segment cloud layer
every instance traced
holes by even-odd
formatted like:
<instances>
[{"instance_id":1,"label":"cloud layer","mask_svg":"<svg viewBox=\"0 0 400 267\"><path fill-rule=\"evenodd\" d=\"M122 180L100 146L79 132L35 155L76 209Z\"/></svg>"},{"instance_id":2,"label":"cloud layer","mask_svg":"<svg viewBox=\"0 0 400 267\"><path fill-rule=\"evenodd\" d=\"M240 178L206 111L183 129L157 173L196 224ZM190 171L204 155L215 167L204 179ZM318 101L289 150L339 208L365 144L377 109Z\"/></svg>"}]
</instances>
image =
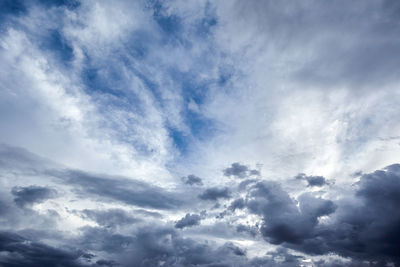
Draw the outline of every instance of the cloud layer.
<instances>
[{"instance_id":1,"label":"cloud layer","mask_svg":"<svg viewBox=\"0 0 400 267\"><path fill-rule=\"evenodd\" d=\"M399 249L400 154L399 63L399 3L391 0L373 2L340 0L331 2L253 1L124 1L102 2L69 0L63 1L17 1L0 2L0 266L400 266Z\"/></svg>"}]
</instances>

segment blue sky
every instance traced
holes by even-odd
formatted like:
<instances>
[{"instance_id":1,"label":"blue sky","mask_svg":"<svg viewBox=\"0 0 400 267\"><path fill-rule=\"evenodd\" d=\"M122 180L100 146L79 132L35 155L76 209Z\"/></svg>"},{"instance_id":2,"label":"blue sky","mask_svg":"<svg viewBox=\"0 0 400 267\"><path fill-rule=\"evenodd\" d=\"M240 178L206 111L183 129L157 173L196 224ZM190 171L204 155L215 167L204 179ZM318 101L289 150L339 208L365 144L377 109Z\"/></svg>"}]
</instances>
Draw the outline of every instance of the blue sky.
<instances>
[{"instance_id":1,"label":"blue sky","mask_svg":"<svg viewBox=\"0 0 400 267\"><path fill-rule=\"evenodd\" d=\"M374 266L397 266L400 262L396 252L400 248L398 229L400 217L396 204L400 193L399 158L400 154L399 25L399 6L396 1L252 1L123 1L39 1L4 1L0 2L0 193L0 266L168 266Z\"/></svg>"}]
</instances>

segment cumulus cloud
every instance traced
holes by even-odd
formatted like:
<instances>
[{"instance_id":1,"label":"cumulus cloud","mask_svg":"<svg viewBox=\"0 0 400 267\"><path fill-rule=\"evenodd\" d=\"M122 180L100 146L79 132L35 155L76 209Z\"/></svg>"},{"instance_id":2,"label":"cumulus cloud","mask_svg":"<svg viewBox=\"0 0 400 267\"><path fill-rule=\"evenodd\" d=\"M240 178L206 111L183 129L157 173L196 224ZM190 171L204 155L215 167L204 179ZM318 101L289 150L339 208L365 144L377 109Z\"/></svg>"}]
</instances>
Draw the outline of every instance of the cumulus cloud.
<instances>
[{"instance_id":1,"label":"cumulus cloud","mask_svg":"<svg viewBox=\"0 0 400 267\"><path fill-rule=\"evenodd\" d=\"M238 178L244 178L250 175L260 175L260 173L259 171L254 169L252 170L251 170L246 166L236 162L231 164L231 167L229 167L223 170L223 174L226 176L230 177L231 176Z\"/></svg>"},{"instance_id":2,"label":"cumulus cloud","mask_svg":"<svg viewBox=\"0 0 400 267\"><path fill-rule=\"evenodd\" d=\"M196 176L192 174L185 177L182 177L182 181L186 184L191 185L196 185L201 186L203 185L202 180L201 178Z\"/></svg>"},{"instance_id":3,"label":"cumulus cloud","mask_svg":"<svg viewBox=\"0 0 400 267\"><path fill-rule=\"evenodd\" d=\"M331 214L335 211L336 207L332 201L318 198L306 193L298 197L299 207L297 206L295 201L278 184L270 182L259 182L250 189L248 196L247 206L250 212L261 215L263 219L263 223L261 227L261 232L268 241L274 244L280 244L284 242L291 243L302 243L304 239L312 235L314 228L317 226L319 217Z\"/></svg>"},{"instance_id":4,"label":"cumulus cloud","mask_svg":"<svg viewBox=\"0 0 400 267\"><path fill-rule=\"evenodd\" d=\"M245 201L241 199L234 201L230 207L245 207L252 213L260 215L262 219L262 223L260 227L260 232L267 241L276 244L282 244L287 247L311 254L319 254L336 253L345 257L349 257L361 260L370 260L374 259L397 263L399 262L396 252L399 247L397 225L400 219L396 207L400 190L400 164L395 164L362 176L353 195L334 202L334 201L317 197L310 193L301 194L296 201L276 183L264 181L251 186ZM331 220L321 224L319 219L324 216L331 216ZM240 226L237 231L249 231L244 226Z\"/></svg>"},{"instance_id":5,"label":"cumulus cloud","mask_svg":"<svg viewBox=\"0 0 400 267\"><path fill-rule=\"evenodd\" d=\"M176 228L182 229L186 227L191 227L197 225L199 225L201 220L201 216L196 214L191 214L187 213L184 217L177 221L175 225Z\"/></svg>"}]
</instances>

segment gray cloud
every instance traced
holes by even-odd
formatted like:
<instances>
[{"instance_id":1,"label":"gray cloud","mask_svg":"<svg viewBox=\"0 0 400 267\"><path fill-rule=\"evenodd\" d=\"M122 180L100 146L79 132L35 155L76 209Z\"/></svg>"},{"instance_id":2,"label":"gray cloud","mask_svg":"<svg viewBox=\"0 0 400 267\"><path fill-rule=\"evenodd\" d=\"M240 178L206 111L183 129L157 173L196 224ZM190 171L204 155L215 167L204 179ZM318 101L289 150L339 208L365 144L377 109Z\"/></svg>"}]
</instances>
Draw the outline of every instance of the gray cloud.
<instances>
[{"instance_id":1,"label":"gray cloud","mask_svg":"<svg viewBox=\"0 0 400 267\"><path fill-rule=\"evenodd\" d=\"M235 211L237 209L243 209L245 206L245 200L242 198L240 198L235 200L230 204L229 208L231 211Z\"/></svg>"},{"instance_id":2,"label":"gray cloud","mask_svg":"<svg viewBox=\"0 0 400 267\"><path fill-rule=\"evenodd\" d=\"M300 173L294 178L302 180L306 180L308 184L307 186L312 187L314 186L321 187L327 184L328 184L326 180L323 176L308 176L303 173Z\"/></svg>"},{"instance_id":3,"label":"gray cloud","mask_svg":"<svg viewBox=\"0 0 400 267\"><path fill-rule=\"evenodd\" d=\"M39 243L31 241L15 233L2 231L0 234L0 251L4 253L0 258L0 265L6 267L23 266L42 267L47 266L80 267L85 265L79 263L78 259L83 253L78 250L68 250L55 248Z\"/></svg>"},{"instance_id":4,"label":"gray cloud","mask_svg":"<svg viewBox=\"0 0 400 267\"><path fill-rule=\"evenodd\" d=\"M201 216L196 214L191 214L187 213L184 217L177 221L175 225L176 228L182 229L186 227L191 227L197 225L199 225L201 220Z\"/></svg>"},{"instance_id":5,"label":"gray cloud","mask_svg":"<svg viewBox=\"0 0 400 267\"><path fill-rule=\"evenodd\" d=\"M181 200L177 199L177 196L172 193L166 191L159 187L151 185L147 183L131 179L128 179L120 177L113 177L97 175L75 170L67 170L63 171L49 171L48 174L61 178L66 183L69 185L73 185L77 193L84 197L88 197L88 196L108 199L125 203L130 205L134 205L159 209L173 209L183 204Z\"/></svg>"},{"instance_id":6,"label":"gray cloud","mask_svg":"<svg viewBox=\"0 0 400 267\"><path fill-rule=\"evenodd\" d=\"M140 181L123 177L95 174L77 170L63 168L41 157L20 148L6 146L2 146L0 152L0 165L5 171L22 172L29 175L42 175L48 177L55 177L57 182L72 186L74 191L82 197L104 198L125 203L130 205L134 205L159 209L170 209L175 208L183 204L181 199L178 199L178 196L166 191L159 187ZM20 204L30 202L40 201L54 196L56 192L49 189L37 187L29 187L27 188L14 188L13 193ZM29 172L24 171L29 169Z\"/></svg>"},{"instance_id":7,"label":"gray cloud","mask_svg":"<svg viewBox=\"0 0 400 267\"><path fill-rule=\"evenodd\" d=\"M372 173L364 174L357 185L357 189L353 198L346 199L341 202L337 211L337 219L330 225L325 226L318 230L316 234L319 238L305 242L303 249L308 252L335 252L344 256L372 260L382 260L393 261L400 264L400 259L398 253L400 246L400 232L398 226L400 222L400 213L398 209L398 204L400 200L400 164L395 164L389 166L382 170L378 170Z\"/></svg>"},{"instance_id":8,"label":"gray cloud","mask_svg":"<svg viewBox=\"0 0 400 267\"><path fill-rule=\"evenodd\" d=\"M397 208L397 204L400 200L400 164L395 164L369 174L364 174L356 184L357 188L353 196L349 196L335 202L316 197L308 192L299 196L297 201L291 198L277 183L264 181L251 186L246 197L245 206L250 212L262 216L261 233L268 242L278 244L313 255L320 254L334 253L357 260L377 260L381 262L400 263L397 252L400 247L400 234L398 226L400 222L400 214ZM319 224L319 217L331 215L329 223ZM242 232L247 230L241 227Z\"/></svg>"},{"instance_id":9,"label":"gray cloud","mask_svg":"<svg viewBox=\"0 0 400 267\"><path fill-rule=\"evenodd\" d=\"M299 209L296 203L277 183L264 181L253 186L247 197L247 208L251 212L262 216L263 220L261 227L261 232L268 241L274 244L280 244L284 242L291 243L302 243L304 239L310 237L313 233L315 227L317 226L319 217L333 213L336 207L332 201L314 197L310 194L304 194L299 197Z\"/></svg>"},{"instance_id":10,"label":"gray cloud","mask_svg":"<svg viewBox=\"0 0 400 267\"><path fill-rule=\"evenodd\" d=\"M238 178L244 178L250 175L260 175L260 172L257 170L251 170L246 166L241 164L237 162L231 164L231 167L229 167L223 170L223 172L224 176L228 176L228 177L232 176Z\"/></svg>"},{"instance_id":11,"label":"gray cloud","mask_svg":"<svg viewBox=\"0 0 400 267\"><path fill-rule=\"evenodd\" d=\"M185 177L182 177L182 181L186 184L191 185L196 185L201 186L203 185L202 180L201 178L196 176L192 174Z\"/></svg>"},{"instance_id":12,"label":"gray cloud","mask_svg":"<svg viewBox=\"0 0 400 267\"><path fill-rule=\"evenodd\" d=\"M49 199L56 197L57 193L57 191L56 190L38 186L30 186L28 187L14 187L11 192L15 197L14 200L17 205L21 207L24 207L32 205L36 203L41 203Z\"/></svg>"},{"instance_id":13,"label":"gray cloud","mask_svg":"<svg viewBox=\"0 0 400 267\"><path fill-rule=\"evenodd\" d=\"M227 199L231 197L229 189L226 187L222 188L212 187L214 188L209 188L205 190L202 194L199 195L199 198L203 200L212 200L214 201L222 198L223 199Z\"/></svg>"},{"instance_id":14,"label":"gray cloud","mask_svg":"<svg viewBox=\"0 0 400 267\"><path fill-rule=\"evenodd\" d=\"M233 22L233 26L246 28L255 36L247 41L253 43L256 38L259 46L261 42L266 46L290 53L296 51L300 45L304 53L313 52L306 60L294 58L290 65L293 69L290 75L293 80L302 83L307 83L331 88L335 86L346 84L356 91L360 88L373 88L387 84L397 79L398 71L395 67L399 61L399 41L397 37L399 26L395 23L398 19L398 4L392 0L376 2L348 1L339 0L327 3L316 1L293 3L289 1L283 1L277 4L272 1L257 1L235 2L232 16L242 18Z\"/></svg>"}]
</instances>

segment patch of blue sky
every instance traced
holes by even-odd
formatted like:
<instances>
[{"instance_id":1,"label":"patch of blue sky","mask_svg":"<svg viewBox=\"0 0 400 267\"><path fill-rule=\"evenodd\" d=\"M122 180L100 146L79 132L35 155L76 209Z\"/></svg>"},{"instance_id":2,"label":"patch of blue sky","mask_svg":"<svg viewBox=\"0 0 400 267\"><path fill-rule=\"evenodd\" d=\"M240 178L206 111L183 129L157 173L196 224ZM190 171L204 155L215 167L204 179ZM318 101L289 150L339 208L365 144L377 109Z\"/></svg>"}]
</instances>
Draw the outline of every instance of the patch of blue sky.
<instances>
[{"instance_id":1,"label":"patch of blue sky","mask_svg":"<svg viewBox=\"0 0 400 267\"><path fill-rule=\"evenodd\" d=\"M176 71L170 71L173 80L178 81L185 104L183 110L181 111L181 115L185 124L190 131L190 133L186 133L173 128L169 128L170 135L179 151L184 154L188 152L190 144L196 139L197 140L204 141L212 137L217 131L217 127L214 120L206 117L198 111L191 110L189 107L189 102L193 102L200 107L207 100L209 88L215 81L201 81L197 79L195 72L184 73L174 70Z\"/></svg>"},{"instance_id":2,"label":"patch of blue sky","mask_svg":"<svg viewBox=\"0 0 400 267\"><path fill-rule=\"evenodd\" d=\"M154 19L163 31L169 35L174 35L180 33L182 30L182 25L181 20L178 16L174 15L167 15L161 1L153 1L153 6L152 4L153 11L153 15Z\"/></svg>"},{"instance_id":3,"label":"patch of blue sky","mask_svg":"<svg viewBox=\"0 0 400 267\"><path fill-rule=\"evenodd\" d=\"M210 3L208 1L207 3L204 10L204 15L200 22L199 21L196 25L196 34L202 37L204 37L209 34L211 33L211 29L218 24L217 16L214 9L212 8Z\"/></svg>"},{"instance_id":4,"label":"patch of blue sky","mask_svg":"<svg viewBox=\"0 0 400 267\"><path fill-rule=\"evenodd\" d=\"M126 96L126 90L124 90L124 78L122 74L121 67L120 63L108 58L105 60L99 61L95 61L91 59L89 55L86 56L83 69L81 73L81 77L82 81L86 88L89 95L96 94L107 94L121 98Z\"/></svg>"},{"instance_id":5,"label":"patch of blue sky","mask_svg":"<svg viewBox=\"0 0 400 267\"><path fill-rule=\"evenodd\" d=\"M2 30L6 29L9 24L14 22L9 21L14 17L16 17L24 15L27 13L27 8L23 1L15 0L3 0L1 1L0 2L0 30Z\"/></svg>"},{"instance_id":6,"label":"patch of blue sky","mask_svg":"<svg viewBox=\"0 0 400 267\"><path fill-rule=\"evenodd\" d=\"M133 59L138 61L143 60L147 57L149 51L149 47L155 43L156 42L150 33L146 32L147 31L138 30L129 35L123 43L123 46L125 50ZM121 59L126 63L130 64L129 63L126 58Z\"/></svg>"},{"instance_id":7,"label":"patch of blue sky","mask_svg":"<svg viewBox=\"0 0 400 267\"><path fill-rule=\"evenodd\" d=\"M64 65L68 65L74 58L74 52L72 47L64 37L60 31L56 29L49 29L43 37L41 37L39 41L40 43L39 47L44 50L51 52L58 60L60 62Z\"/></svg>"},{"instance_id":8,"label":"patch of blue sky","mask_svg":"<svg viewBox=\"0 0 400 267\"><path fill-rule=\"evenodd\" d=\"M196 141L206 141L213 137L218 131L217 125L214 120L206 117L199 113L188 110L185 110L182 115L184 116L184 121L186 125L190 128L190 133L171 127L167 127L169 134L173 141L176 149L180 152L181 155L185 155L190 152L191 145Z\"/></svg>"}]
</instances>

